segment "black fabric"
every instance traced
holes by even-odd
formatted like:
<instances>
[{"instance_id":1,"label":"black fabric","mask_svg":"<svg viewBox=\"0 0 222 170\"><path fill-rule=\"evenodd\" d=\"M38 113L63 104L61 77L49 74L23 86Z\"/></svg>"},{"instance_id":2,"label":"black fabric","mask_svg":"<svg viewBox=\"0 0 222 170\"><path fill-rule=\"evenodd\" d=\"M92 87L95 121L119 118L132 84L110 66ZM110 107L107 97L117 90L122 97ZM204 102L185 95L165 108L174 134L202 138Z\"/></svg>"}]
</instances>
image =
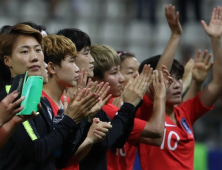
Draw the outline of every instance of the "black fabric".
<instances>
[{"instance_id":1,"label":"black fabric","mask_svg":"<svg viewBox=\"0 0 222 170\"><path fill-rule=\"evenodd\" d=\"M46 98L44 98L41 103L42 105L42 109L39 115L38 115L33 119L29 120L30 124L32 128L35 133L39 138L33 141L31 139L27 132L22 124L19 125L12 136L6 144L0 151L0 169L10 169L15 170L13 169L31 170L29 169L36 170L55 170L55 158L54 154L57 149L63 144L70 134L74 134L78 129L78 127L72 119L66 116L57 124L53 126L52 120L49 115L53 113L48 111L52 110L52 109L50 104ZM56 158L62 161L62 158Z\"/></svg>"},{"instance_id":2,"label":"black fabric","mask_svg":"<svg viewBox=\"0 0 222 170\"><path fill-rule=\"evenodd\" d=\"M9 170L45 170L55 170L55 159L61 164L65 165L67 161L66 159L71 157L74 152L76 151L80 144L78 141L74 142L74 141L80 138L78 136L85 137L87 133L86 132L90 125L86 125L86 131L83 126L80 131L79 128L71 118L65 115L61 121L55 121L53 125L54 115L49 101L44 97L42 101L41 100L42 109L37 116L33 119L27 120L32 128L33 132L37 137L36 141L31 139L23 125L24 124L20 124L15 131L12 136L5 145L0 151L0 169ZM4 89L0 94L2 100L7 94ZM55 158L55 152L61 149L61 154ZM73 150L67 150L65 143L69 143L69 147ZM79 141L83 140L82 137ZM78 134L76 137L74 136ZM66 161L65 163L62 161ZM61 119L61 113L60 116Z\"/></svg>"},{"instance_id":3,"label":"black fabric","mask_svg":"<svg viewBox=\"0 0 222 170\"><path fill-rule=\"evenodd\" d=\"M107 134L105 139L101 142L94 144L90 151L87 155L80 163L80 170L106 170L107 168L106 155L107 150L111 147L115 147L122 148L127 140L132 130L134 124L134 120L135 112L136 112L135 108L132 104L126 103L124 103L118 112L118 114L111 120L106 114L103 110L99 111L95 117L98 117L101 121L105 121L107 122L111 121L112 127Z\"/></svg>"},{"instance_id":4,"label":"black fabric","mask_svg":"<svg viewBox=\"0 0 222 170\"><path fill-rule=\"evenodd\" d=\"M79 126L81 126L80 127L76 135L72 134L69 137L66 141L62 146L63 149L62 150L60 157L56 159L56 167L60 169L64 168L68 162L69 160L74 154L85 139L89 130L89 129L92 124L88 122L88 118L86 118L82 121L81 122ZM62 161L61 159L62 157Z\"/></svg>"}]
</instances>

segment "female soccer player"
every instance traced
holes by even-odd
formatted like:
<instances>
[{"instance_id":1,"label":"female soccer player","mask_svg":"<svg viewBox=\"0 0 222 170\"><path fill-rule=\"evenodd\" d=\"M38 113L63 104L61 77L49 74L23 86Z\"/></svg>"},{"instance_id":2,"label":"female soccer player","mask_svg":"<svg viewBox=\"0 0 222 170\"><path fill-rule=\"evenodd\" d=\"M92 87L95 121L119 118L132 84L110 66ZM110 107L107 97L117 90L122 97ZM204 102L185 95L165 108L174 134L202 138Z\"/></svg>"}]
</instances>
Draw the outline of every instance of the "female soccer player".
<instances>
[{"instance_id":1,"label":"female soccer player","mask_svg":"<svg viewBox=\"0 0 222 170\"><path fill-rule=\"evenodd\" d=\"M221 66L222 62L221 36L222 32L222 7L213 8L211 19L209 26L203 21L201 21L205 31L210 38L213 50L214 61L213 72L213 79L208 85L193 98L181 104L181 94L183 84L181 80L184 67L174 60L173 59L174 56L169 56L167 61L169 65L166 66L172 68L172 76L174 80L167 93L166 110L166 118L164 136L162 143L160 147L156 147L140 144L139 149L142 169L146 170L155 169L164 169L168 170L175 169L193 170L194 140L192 127L193 123L201 116L212 108L214 103L222 91L222 70ZM147 106L153 104L148 97L144 95L144 102L140 114L140 118L147 120L151 112L147 112ZM166 58L164 59L162 55L159 61L156 57L145 61L141 64L153 63L154 65L158 63L157 68L160 63L162 64ZM180 104L178 107L174 105Z\"/></svg>"}]
</instances>

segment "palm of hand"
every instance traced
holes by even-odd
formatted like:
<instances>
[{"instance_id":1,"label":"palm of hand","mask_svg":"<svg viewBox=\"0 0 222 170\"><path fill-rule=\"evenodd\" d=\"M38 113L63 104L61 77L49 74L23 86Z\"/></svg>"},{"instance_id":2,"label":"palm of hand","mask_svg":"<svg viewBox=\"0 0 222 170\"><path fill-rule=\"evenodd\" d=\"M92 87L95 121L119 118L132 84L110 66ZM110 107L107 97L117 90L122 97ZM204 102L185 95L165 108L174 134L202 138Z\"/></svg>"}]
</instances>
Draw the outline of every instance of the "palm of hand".
<instances>
[{"instance_id":1,"label":"palm of hand","mask_svg":"<svg viewBox=\"0 0 222 170\"><path fill-rule=\"evenodd\" d=\"M207 34L211 37L220 37L222 33L222 20L212 20L209 25L206 29Z\"/></svg>"},{"instance_id":2,"label":"palm of hand","mask_svg":"<svg viewBox=\"0 0 222 170\"><path fill-rule=\"evenodd\" d=\"M167 88L164 83L160 83L162 84L156 86L156 88L154 88L154 94L157 96L165 96L167 91Z\"/></svg>"},{"instance_id":3,"label":"palm of hand","mask_svg":"<svg viewBox=\"0 0 222 170\"><path fill-rule=\"evenodd\" d=\"M179 22L180 21L175 20L171 18L169 19L167 19L169 26L172 31L172 33L174 33L180 35L182 34L182 28Z\"/></svg>"},{"instance_id":4,"label":"palm of hand","mask_svg":"<svg viewBox=\"0 0 222 170\"><path fill-rule=\"evenodd\" d=\"M207 76L209 69L204 63L196 63L194 66L193 70L192 71L192 75L193 79L197 81L198 82L203 82Z\"/></svg>"}]
</instances>

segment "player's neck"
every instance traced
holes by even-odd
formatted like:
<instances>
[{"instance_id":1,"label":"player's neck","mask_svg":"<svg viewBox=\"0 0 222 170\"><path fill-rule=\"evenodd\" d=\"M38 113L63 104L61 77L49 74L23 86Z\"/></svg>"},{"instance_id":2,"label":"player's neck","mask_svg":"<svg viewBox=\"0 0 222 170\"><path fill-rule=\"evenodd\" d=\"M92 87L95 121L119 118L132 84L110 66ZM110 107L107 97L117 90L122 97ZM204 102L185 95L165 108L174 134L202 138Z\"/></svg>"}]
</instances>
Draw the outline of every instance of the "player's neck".
<instances>
[{"instance_id":1,"label":"player's neck","mask_svg":"<svg viewBox=\"0 0 222 170\"><path fill-rule=\"evenodd\" d=\"M57 104L60 105L60 99L63 93L64 89L64 87L59 86L59 85L56 81L52 80L51 79L48 83L43 86L43 90L51 99L52 100Z\"/></svg>"},{"instance_id":2,"label":"player's neck","mask_svg":"<svg viewBox=\"0 0 222 170\"><path fill-rule=\"evenodd\" d=\"M174 111L174 106L166 106L166 113L169 118L176 124L177 124L176 117Z\"/></svg>"}]
</instances>

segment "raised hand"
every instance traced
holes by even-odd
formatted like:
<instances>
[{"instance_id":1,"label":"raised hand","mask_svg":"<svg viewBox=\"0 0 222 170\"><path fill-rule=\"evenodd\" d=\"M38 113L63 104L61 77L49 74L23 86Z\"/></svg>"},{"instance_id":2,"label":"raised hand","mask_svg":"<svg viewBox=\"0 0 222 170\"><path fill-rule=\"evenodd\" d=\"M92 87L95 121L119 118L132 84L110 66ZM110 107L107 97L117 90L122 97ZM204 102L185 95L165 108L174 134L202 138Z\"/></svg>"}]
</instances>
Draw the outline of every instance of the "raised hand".
<instances>
[{"instance_id":1,"label":"raised hand","mask_svg":"<svg viewBox=\"0 0 222 170\"><path fill-rule=\"evenodd\" d=\"M16 107L19 106L24 99L24 97L22 97L13 103L12 102L16 99L14 98L18 97L19 93L18 91L15 91L13 92L4 98L0 103L0 127L4 124L6 123L13 118L16 114L22 110L23 110L24 106L22 106L18 108Z\"/></svg>"},{"instance_id":2,"label":"raised hand","mask_svg":"<svg viewBox=\"0 0 222 170\"><path fill-rule=\"evenodd\" d=\"M97 103L96 104L89 112L89 113L91 116L90 115L89 119L93 117L105 104L109 101L112 95L110 93L107 97L107 93L109 92L110 87L108 82L104 84L103 82L101 83L97 86L97 88L95 94L98 94L100 97L100 101Z\"/></svg>"},{"instance_id":3,"label":"raised hand","mask_svg":"<svg viewBox=\"0 0 222 170\"><path fill-rule=\"evenodd\" d=\"M165 15L169 26L171 30L172 34L178 35L182 35L183 31L182 32L182 28L179 21L179 12L177 11L175 15L175 6L172 6L171 4L165 7Z\"/></svg>"},{"instance_id":4,"label":"raised hand","mask_svg":"<svg viewBox=\"0 0 222 170\"><path fill-rule=\"evenodd\" d=\"M164 65L162 65L162 69L163 79L166 89L166 92L168 90L173 81L173 78L171 77L169 72L166 66Z\"/></svg>"},{"instance_id":5,"label":"raised hand","mask_svg":"<svg viewBox=\"0 0 222 170\"><path fill-rule=\"evenodd\" d=\"M77 82L77 89L81 88L81 89L86 87L87 79L87 72L83 70L85 69L83 67L80 72L78 81Z\"/></svg>"},{"instance_id":6,"label":"raised hand","mask_svg":"<svg viewBox=\"0 0 222 170\"><path fill-rule=\"evenodd\" d=\"M152 77L153 81L153 88L154 94L154 98L157 97L165 98L166 94L166 87L164 81L164 79L162 71L159 72L159 74L157 70L154 70L153 73Z\"/></svg>"},{"instance_id":7,"label":"raised hand","mask_svg":"<svg viewBox=\"0 0 222 170\"><path fill-rule=\"evenodd\" d=\"M144 65L144 67L142 73L137 77L133 79L130 79L126 86L124 88L123 94L123 98L124 102L130 103L134 105L134 106L138 106L137 105L143 97L143 96L149 87L152 81L151 79L152 75L152 68L149 67L151 66Z\"/></svg>"},{"instance_id":8,"label":"raised hand","mask_svg":"<svg viewBox=\"0 0 222 170\"><path fill-rule=\"evenodd\" d=\"M206 57L208 52L206 49L204 52L202 58L200 58L201 51L200 49L197 53L195 62L192 72L192 78L199 83L203 83L203 82L206 78L209 72L213 65L212 61L210 64L210 60L212 56L213 55L209 54L206 60Z\"/></svg>"},{"instance_id":9,"label":"raised hand","mask_svg":"<svg viewBox=\"0 0 222 170\"><path fill-rule=\"evenodd\" d=\"M206 21L201 20L202 25L205 31L208 35L209 37L214 38L220 38L222 33L222 8L218 6L218 7L213 9L210 22L208 26L207 25L205 22Z\"/></svg>"},{"instance_id":10,"label":"raised hand","mask_svg":"<svg viewBox=\"0 0 222 170\"><path fill-rule=\"evenodd\" d=\"M100 98L99 100L100 95L93 93L90 92L90 89L82 88L77 95L74 94L69 103L65 111L65 115L66 115L72 118L77 124L81 122L81 120L85 118L85 117L92 116L93 113L89 112L100 100Z\"/></svg>"},{"instance_id":11,"label":"raised hand","mask_svg":"<svg viewBox=\"0 0 222 170\"><path fill-rule=\"evenodd\" d=\"M183 90L182 94L183 93L188 89L191 84L192 78L192 72L194 65L194 60L192 59L190 59L186 64L184 67L184 72L182 80L183 82Z\"/></svg>"}]
</instances>

